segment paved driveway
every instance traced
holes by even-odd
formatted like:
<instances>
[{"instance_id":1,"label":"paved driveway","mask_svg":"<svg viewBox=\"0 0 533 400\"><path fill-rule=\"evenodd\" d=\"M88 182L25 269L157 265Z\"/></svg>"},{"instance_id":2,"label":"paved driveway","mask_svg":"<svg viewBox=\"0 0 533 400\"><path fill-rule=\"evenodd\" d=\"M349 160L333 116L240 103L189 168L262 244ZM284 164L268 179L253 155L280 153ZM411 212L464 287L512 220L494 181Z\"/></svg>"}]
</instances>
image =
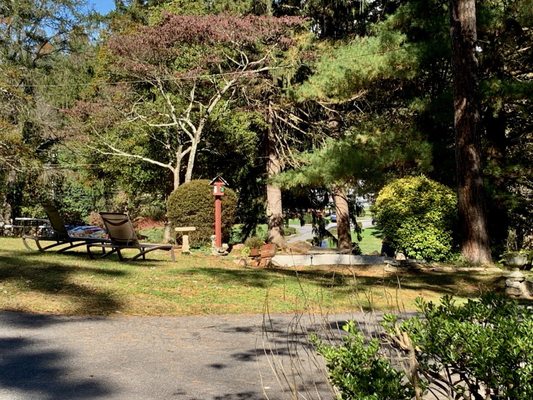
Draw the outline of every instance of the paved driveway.
<instances>
[{"instance_id":1,"label":"paved driveway","mask_svg":"<svg viewBox=\"0 0 533 400\"><path fill-rule=\"evenodd\" d=\"M307 340L310 330L338 336L337 323L356 316L341 315L318 320L309 316L274 316L269 319L259 315L235 316L165 317L59 317L0 312L0 400L35 399L197 399L205 400L278 399L333 399L333 394L326 381L323 364L309 347Z\"/></svg>"}]
</instances>

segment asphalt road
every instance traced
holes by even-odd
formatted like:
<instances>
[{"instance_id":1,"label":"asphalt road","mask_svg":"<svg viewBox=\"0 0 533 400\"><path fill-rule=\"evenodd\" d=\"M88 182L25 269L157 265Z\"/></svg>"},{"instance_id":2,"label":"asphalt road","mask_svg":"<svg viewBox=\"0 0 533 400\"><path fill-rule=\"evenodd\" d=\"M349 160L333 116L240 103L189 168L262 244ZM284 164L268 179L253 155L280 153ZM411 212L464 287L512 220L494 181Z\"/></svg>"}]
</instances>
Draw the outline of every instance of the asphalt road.
<instances>
[{"instance_id":1,"label":"asphalt road","mask_svg":"<svg viewBox=\"0 0 533 400\"><path fill-rule=\"evenodd\" d=\"M0 312L0 400L55 399L144 399L230 400L257 399L331 399L335 396L328 384L322 361L310 347L308 337L312 330L328 337L339 337L338 325L347 319L362 319L360 315L341 315L319 318L308 316L274 316L267 318L261 315L234 316L164 317L62 317Z\"/></svg>"}]
</instances>

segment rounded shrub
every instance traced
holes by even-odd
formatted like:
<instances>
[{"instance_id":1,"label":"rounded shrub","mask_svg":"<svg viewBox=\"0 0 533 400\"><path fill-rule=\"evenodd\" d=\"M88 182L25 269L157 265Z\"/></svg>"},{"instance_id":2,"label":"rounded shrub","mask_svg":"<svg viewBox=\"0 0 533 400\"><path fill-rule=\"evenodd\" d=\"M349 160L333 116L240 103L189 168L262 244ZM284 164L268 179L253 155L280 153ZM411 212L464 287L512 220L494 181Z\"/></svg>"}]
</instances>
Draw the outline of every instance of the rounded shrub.
<instances>
[{"instance_id":1,"label":"rounded shrub","mask_svg":"<svg viewBox=\"0 0 533 400\"><path fill-rule=\"evenodd\" d=\"M214 235L214 202L213 189L208 180L194 180L180 186L174 191L170 195L167 202L167 216L173 227L179 227L192 226L196 227L196 231L189 233L190 242L192 246L203 245L209 245L211 242L211 236ZM237 196L235 192L229 188L225 188L224 196L222 196L222 234L224 243L229 240L234 219L237 203Z\"/></svg>"},{"instance_id":2,"label":"rounded shrub","mask_svg":"<svg viewBox=\"0 0 533 400\"><path fill-rule=\"evenodd\" d=\"M377 227L381 230L384 240L388 241L397 251L401 251L411 258L440 261L451 258L453 250L453 230L457 213L457 203L455 193L449 188L424 176L417 176L398 179L385 186L379 193L372 210Z\"/></svg>"}]
</instances>

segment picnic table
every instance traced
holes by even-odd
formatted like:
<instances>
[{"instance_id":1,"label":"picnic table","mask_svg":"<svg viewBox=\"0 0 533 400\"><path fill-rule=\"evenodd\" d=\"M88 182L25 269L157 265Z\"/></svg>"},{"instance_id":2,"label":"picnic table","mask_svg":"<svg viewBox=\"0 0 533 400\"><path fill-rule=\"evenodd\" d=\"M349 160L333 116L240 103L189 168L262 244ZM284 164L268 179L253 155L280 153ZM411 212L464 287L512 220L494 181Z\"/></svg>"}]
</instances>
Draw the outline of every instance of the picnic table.
<instances>
[{"instance_id":1,"label":"picnic table","mask_svg":"<svg viewBox=\"0 0 533 400\"><path fill-rule=\"evenodd\" d=\"M25 217L18 217L14 219L15 223L11 226L11 230L13 235L21 235L29 233L32 231L39 233L50 226L50 223L48 219L41 218Z\"/></svg>"}]
</instances>

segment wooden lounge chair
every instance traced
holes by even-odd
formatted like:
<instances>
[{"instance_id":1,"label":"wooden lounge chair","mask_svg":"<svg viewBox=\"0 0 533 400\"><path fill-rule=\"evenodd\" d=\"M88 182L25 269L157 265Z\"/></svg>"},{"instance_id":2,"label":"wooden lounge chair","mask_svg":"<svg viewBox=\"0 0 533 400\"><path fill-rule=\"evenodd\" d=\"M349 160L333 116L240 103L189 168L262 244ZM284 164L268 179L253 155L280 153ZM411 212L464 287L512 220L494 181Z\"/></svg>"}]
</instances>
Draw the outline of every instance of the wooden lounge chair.
<instances>
[{"instance_id":1,"label":"wooden lounge chair","mask_svg":"<svg viewBox=\"0 0 533 400\"><path fill-rule=\"evenodd\" d=\"M51 226L45 229L46 234L42 234L38 233L34 234L23 234L22 237L23 242L26 248L30 250L34 250L27 242L33 239L39 251L43 252L56 247L65 246L58 250L59 253L63 253L67 250L88 244L97 243L101 244L109 242L107 239L98 237L92 237L74 236L70 235L65 224L56 207L51 204L43 204L43 207L48 217ZM43 246L40 242L54 242Z\"/></svg>"},{"instance_id":2,"label":"wooden lounge chair","mask_svg":"<svg viewBox=\"0 0 533 400\"><path fill-rule=\"evenodd\" d=\"M112 251L106 252L101 256L107 256L116 252L121 262L125 259L120 250L129 249L138 249L139 253L132 258L133 261L139 258L145 259L145 255L150 252L156 250L160 250L169 251L173 262L175 260L174 247L169 244L140 243L136 234L132 223L128 215L123 213L118 213L102 212L100 215L103 221L110 239L110 243L97 244L93 243L87 244L87 249L90 256L93 257L91 250L92 247L110 248Z\"/></svg>"}]
</instances>

